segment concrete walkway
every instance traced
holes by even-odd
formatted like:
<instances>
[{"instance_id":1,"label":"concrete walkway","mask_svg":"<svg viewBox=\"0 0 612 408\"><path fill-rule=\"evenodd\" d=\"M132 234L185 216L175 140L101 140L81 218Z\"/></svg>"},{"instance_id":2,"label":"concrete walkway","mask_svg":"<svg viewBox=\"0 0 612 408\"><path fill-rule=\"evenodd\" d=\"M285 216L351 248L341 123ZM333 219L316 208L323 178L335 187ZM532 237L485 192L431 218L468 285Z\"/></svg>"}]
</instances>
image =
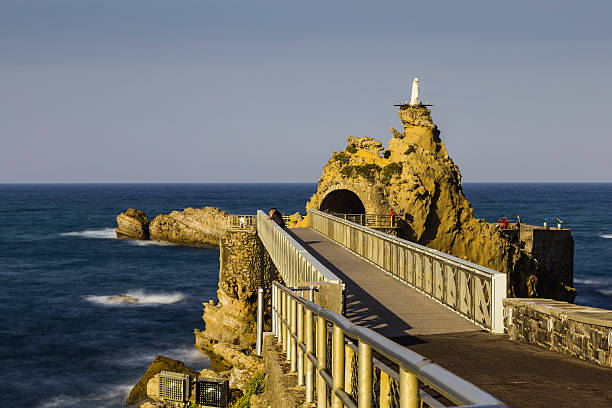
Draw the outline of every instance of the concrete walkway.
<instances>
[{"instance_id":1,"label":"concrete walkway","mask_svg":"<svg viewBox=\"0 0 612 408\"><path fill-rule=\"evenodd\" d=\"M612 407L612 369L602 367L531 345L508 340L505 336L489 334L462 317L429 298L318 233L309 229L290 229L291 233L305 248L346 283L347 298L346 317L355 323L372 329L428 358L493 395L512 407Z\"/></svg>"}]
</instances>

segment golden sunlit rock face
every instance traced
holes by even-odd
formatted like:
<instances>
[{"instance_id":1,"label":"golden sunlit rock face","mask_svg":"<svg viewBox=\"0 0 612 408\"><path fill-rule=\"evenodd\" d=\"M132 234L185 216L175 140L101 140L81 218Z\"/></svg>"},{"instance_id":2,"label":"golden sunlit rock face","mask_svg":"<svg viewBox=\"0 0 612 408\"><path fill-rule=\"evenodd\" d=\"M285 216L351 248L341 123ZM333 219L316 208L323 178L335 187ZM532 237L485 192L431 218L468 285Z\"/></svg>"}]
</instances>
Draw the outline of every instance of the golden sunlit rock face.
<instances>
[{"instance_id":1,"label":"golden sunlit rock face","mask_svg":"<svg viewBox=\"0 0 612 408\"><path fill-rule=\"evenodd\" d=\"M374 214L388 214L392 211L402 218L400 235L410 240L489 268L509 274L508 295L515 297L551 297L564 300L572 300L575 292L559 281L552 285L543 282L538 272L537 262L531 255L514 244L496 228L485 221L474 217L471 204L465 197L462 190L460 171L449 156L440 137L440 132L432 120L430 110L422 105L402 105L399 110L399 117L403 124L403 132L391 128L392 136L385 151L381 142L368 138L348 137L348 147L343 151L335 153L324 167L317 191L307 204L307 209L344 213L362 212ZM543 293L542 288L555 287L553 294L549 288Z\"/></svg>"}]
</instances>

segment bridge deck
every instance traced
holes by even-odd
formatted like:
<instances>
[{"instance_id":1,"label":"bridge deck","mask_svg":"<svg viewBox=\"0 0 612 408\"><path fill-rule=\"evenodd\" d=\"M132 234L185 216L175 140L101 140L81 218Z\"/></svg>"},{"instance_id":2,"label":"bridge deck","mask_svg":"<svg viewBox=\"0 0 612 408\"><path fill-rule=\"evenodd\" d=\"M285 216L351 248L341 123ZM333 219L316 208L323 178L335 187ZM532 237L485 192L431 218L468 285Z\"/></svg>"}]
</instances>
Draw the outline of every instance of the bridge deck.
<instances>
[{"instance_id":1,"label":"bridge deck","mask_svg":"<svg viewBox=\"0 0 612 408\"><path fill-rule=\"evenodd\" d=\"M346 317L355 323L370 328L427 357L493 395L513 407L612 407L612 370L531 345L511 341L500 335L491 335L460 316L382 271L378 268L313 230L305 228L289 230L303 246L346 283L347 298Z\"/></svg>"}]
</instances>

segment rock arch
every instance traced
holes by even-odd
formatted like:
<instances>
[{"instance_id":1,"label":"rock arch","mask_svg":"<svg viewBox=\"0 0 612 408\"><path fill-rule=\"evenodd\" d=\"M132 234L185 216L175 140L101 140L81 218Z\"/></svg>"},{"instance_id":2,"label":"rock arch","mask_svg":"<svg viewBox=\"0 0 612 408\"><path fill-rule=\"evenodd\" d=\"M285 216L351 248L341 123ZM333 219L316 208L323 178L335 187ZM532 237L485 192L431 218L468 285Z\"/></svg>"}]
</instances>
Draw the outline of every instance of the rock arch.
<instances>
[{"instance_id":1,"label":"rock arch","mask_svg":"<svg viewBox=\"0 0 612 408\"><path fill-rule=\"evenodd\" d=\"M366 213L364 204L356 193L347 189L338 189L332 191L325 195L319 207L319 210L327 212L349 214L364 214Z\"/></svg>"}]
</instances>

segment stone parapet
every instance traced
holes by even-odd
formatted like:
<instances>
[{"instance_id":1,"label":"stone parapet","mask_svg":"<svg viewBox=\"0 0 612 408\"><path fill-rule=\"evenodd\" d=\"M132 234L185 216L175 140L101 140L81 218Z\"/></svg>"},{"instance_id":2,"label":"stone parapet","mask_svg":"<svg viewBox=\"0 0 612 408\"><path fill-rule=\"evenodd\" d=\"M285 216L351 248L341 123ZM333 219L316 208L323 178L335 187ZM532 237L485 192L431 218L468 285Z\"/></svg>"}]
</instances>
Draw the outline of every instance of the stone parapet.
<instances>
[{"instance_id":1,"label":"stone parapet","mask_svg":"<svg viewBox=\"0 0 612 408\"><path fill-rule=\"evenodd\" d=\"M565 302L545 299L506 298L504 302L504 321L505 331L510 339L530 343L604 366L612 367L612 311L576 305Z\"/></svg>"}]
</instances>

